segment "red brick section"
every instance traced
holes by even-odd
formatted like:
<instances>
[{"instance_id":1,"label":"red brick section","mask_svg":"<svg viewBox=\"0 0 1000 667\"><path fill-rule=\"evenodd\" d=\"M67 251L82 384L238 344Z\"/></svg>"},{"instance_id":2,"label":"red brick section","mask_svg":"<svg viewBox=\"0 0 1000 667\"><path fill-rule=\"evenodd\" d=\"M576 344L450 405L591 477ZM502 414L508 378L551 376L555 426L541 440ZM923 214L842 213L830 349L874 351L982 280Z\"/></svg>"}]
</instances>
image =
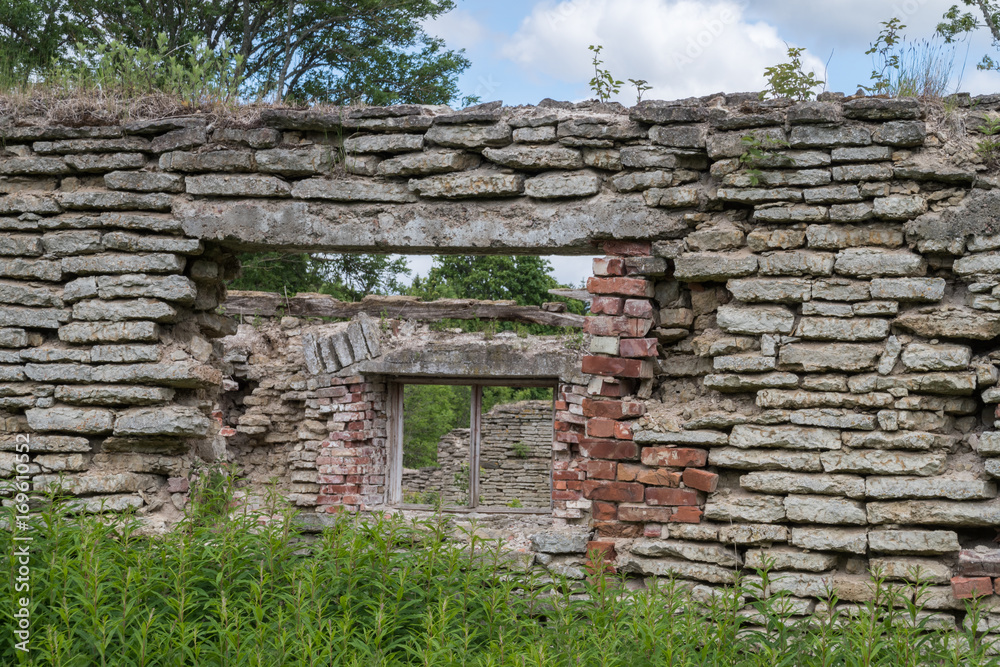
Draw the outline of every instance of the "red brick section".
<instances>
[{"instance_id":1,"label":"red brick section","mask_svg":"<svg viewBox=\"0 0 1000 667\"><path fill-rule=\"evenodd\" d=\"M316 458L317 477L320 487L316 500L318 511L330 513L346 510L354 511L379 502L384 495L386 449L385 384L370 383L360 376L333 378L326 376L320 381L330 384L315 390L316 403L332 408L326 424L330 431L327 440L320 442Z\"/></svg>"},{"instance_id":2,"label":"red brick section","mask_svg":"<svg viewBox=\"0 0 1000 667\"><path fill-rule=\"evenodd\" d=\"M952 594L957 599L968 599L992 594L994 592L993 581L988 577L953 577L951 580Z\"/></svg>"},{"instance_id":3,"label":"red brick section","mask_svg":"<svg viewBox=\"0 0 1000 667\"><path fill-rule=\"evenodd\" d=\"M705 496L717 490L719 475L705 469L709 453L703 449L684 447L638 447L633 443L634 421L644 415L644 402L631 398L655 373L659 348L657 338L648 335L657 317L654 295L656 278L651 277L670 269L669 264L651 254L651 243L608 240L603 246L607 257L593 261L594 277L588 280L587 289L593 296L591 314L585 321L584 331L594 336L618 337L617 355L585 355L582 360L582 371L595 377L579 405L586 420L586 437L579 440L579 455L585 459L579 466L587 474L582 486L584 498L590 500L593 526L600 537L662 537L664 524L675 522L699 523ZM566 422L561 433L576 433Z\"/></svg>"}]
</instances>

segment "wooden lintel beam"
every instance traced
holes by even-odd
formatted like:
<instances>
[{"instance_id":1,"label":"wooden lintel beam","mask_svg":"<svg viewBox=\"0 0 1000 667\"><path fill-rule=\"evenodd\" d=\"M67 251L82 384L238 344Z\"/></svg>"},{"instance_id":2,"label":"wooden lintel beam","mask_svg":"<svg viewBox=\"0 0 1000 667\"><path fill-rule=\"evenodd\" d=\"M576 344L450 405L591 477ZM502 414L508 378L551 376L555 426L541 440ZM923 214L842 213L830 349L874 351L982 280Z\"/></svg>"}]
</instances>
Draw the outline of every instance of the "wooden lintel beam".
<instances>
[{"instance_id":1,"label":"wooden lintel beam","mask_svg":"<svg viewBox=\"0 0 1000 667\"><path fill-rule=\"evenodd\" d=\"M373 317L427 321L450 319L468 320L473 319L495 320L578 328L583 326L584 317L576 314L549 312L535 306L518 306L514 301L483 301L468 299L444 299L428 302L421 301L415 297L395 296L366 296L361 302L343 302L327 295L315 294L301 294L288 298L275 293L240 291L230 291L222 307L227 315L274 317L280 310L285 315L300 317L318 317L351 318L363 311Z\"/></svg>"}]
</instances>

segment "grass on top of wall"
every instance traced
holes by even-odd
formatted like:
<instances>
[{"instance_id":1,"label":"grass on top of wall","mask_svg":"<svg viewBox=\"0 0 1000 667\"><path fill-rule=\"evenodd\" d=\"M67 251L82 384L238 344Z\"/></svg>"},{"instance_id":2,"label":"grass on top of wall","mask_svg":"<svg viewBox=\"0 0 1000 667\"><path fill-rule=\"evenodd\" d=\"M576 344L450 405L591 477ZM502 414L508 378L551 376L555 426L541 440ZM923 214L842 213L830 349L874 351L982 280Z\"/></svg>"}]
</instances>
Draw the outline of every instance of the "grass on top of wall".
<instances>
[{"instance_id":1,"label":"grass on top of wall","mask_svg":"<svg viewBox=\"0 0 1000 667\"><path fill-rule=\"evenodd\" d=\"M53 503L36 510L31 556L31 649L26 655L14 649L15 578L13 534L0 530L5 591L0 596L0 664L60 666L357 666L628 666L757 665L761 666L990 665L984 635L929 630L917 603L922 586L892 589L880 585L877 601L857 607L854 614L798 620L789 615L787 597L762 597L760 584L745 582L705 603L695 601L682 582L666 581L645 590L627 591L614 576L595 576L590 582L533 581L509 569L498 545L472 538L471 550L444 516L414 522L395 516L343 517L313 541L296 531L293 512L281 509L277 500L259 511L233 509L233 477L215 475L213 484L200 486L186 520L167 536L146 537L135 517L68 515L65 504Z\"/></svg>"}]
</instances>

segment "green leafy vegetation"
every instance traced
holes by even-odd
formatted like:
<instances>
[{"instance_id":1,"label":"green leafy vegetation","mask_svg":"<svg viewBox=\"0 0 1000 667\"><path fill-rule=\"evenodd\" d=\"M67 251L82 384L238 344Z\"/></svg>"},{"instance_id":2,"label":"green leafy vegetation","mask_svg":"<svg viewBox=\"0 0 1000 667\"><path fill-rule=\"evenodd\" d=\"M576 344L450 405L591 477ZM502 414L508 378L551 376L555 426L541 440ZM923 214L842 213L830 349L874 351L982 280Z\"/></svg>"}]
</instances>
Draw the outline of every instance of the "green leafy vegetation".
<instances>
[{"instance_id":1,"label":"green leafy vegetation","mask_svg":"<svg viewBox=\"0 0 1000 667\"><path fill-rule=\"evenodd\" d=\"M790 145L787 141L768 137L760 138L753 135L747 135L740 138L745 150L739 157L739 162L745 172L749 177L751 185L756 186L760 184L760 178L763 173L759 167L766 165L773 166L789 167L794 165L794 159L781 154L777 151Z\"/></svg>"},{"instance_id":2,"label":"green leafy vegetation","mask_svg":"<svg viewBox=\"0 0 1000 667\"><path fill-rule=\"evenodd\" d=\"M457 76L470 65L462 51L448 50L442 40L427 34L423 25L454 9L454 0L258 0L253 2L194 0L183 2L134 2L130 0L11 0L0 5L0 68L10 85L53 81L52 74L66 69L101 74L95 82L116 87L115 76L170 78L176 70L187 83L199 70L191 61L219 58L232 65L224 80L235 82L242 98L381 105L400 103L446 104L458 99Z\"/></svg>"},{"instance_id":3,"label":"green leafy vegetation","mask_svg":"<svg viewBox=\"0 0 1000 667\"><path fill-rule=\"evenodd\" d=\"M953 76L955 49L939 42L926 40L905 44L905 36L900 32L907 27L896 17L881 23L883 27L876 40L865 53L873 59L873 68L870 78L870 85L859 85L859 89L873 95L885 95L891 97L906 97L941 98L947 93Z\"/></svg>"},{"instance_id":4,"label":"green leafy vegetation","mask_svg":"<svg viewBox=\"0 0 1000 667\"><path fill-rule=\"evenodd\" d=\"M775 98L789 98L799 100L808 100L815 94L814 89L824 84L823 80L816 78L813 70L808 73L804 72L802 64L802 55L806 49L797 47L787 47L787 53L788 61L766 68L764 74L767 81L767 89L761 93L761 99L769 95Z\"/></svg>"},{"instance_id":5,"label":"green leafy vegetation","mask_svg":"<svg viewBox=\"0 0 1000 667\"><path fill-rule=\"evenodd\" d=\"M1000 134L1000 116L994 115L988 115L984 117L983 123L976 128L985 137L977 142L976 152L983 160L989 169L997 169L1000 165L1000 138L996 137Z\"/></svg>"},{"instance_id":6,"label":"green leafy vegetation","mask_svg":"<svg viewBox=\"0 0 1000 667\"><path fill-rule=\"evenodd\" d=\"M1000 7L998 3L985 0L961 0L965 6L974 8L972 12L963 12L958 5L952 5L943 16L944 21L938 24L937 33L950 43L984 28L988 30L992 37L994 47L1000 47ZM1000 70L1000 64L987 53L977 65L978 70Z\"/></svg>"},{"instance_id":7,"label":"green leafy vegetation","mask_svg":"<svg viewBox=\"0 0 1000 667\"><path fill-rule=\"evenodd\" d=\"M849 610L802 617L768 571L760 571L713 595L693 594L690 582L662 579L635 590L597 566L589 566L592 575L580 581L523 572L524 554L502 551L499 542L482 540L474 525L461 532L442 514L420 522L384 515L339 516L317 537L300 533L293 514L272 498L259 510L239 509L199 521L187 519L166 536L149 536L133 516L72 515L60 504L42 505L32 543L32 637L29 654L19 654L10 639L0 644L0 664L39 667L174 667L225 665L229 667L394 667L399 666L550 667L752 667L887 667L927 665L974 667L997 664L989 655L992 635L933 629L921 603L927 593L925 584L891 584L876 577L869 598ZM0 633L13 638L17 561L12 533L1 531L0 564L6 588L0 595ZM232 482L221 482L221 505L233 505ZM985 614L971 602L967 627L974 628ZM817 604L829 610L837 600L830 594Z\"/></svg>"},{"instance_id":8,"label":"green leafy vegetation","mask_svg":"<svg viewBox=\"0 0 1000 667\"><path fill-rule=\"evenodd\" d=\"M609 71L603 67L604 62L599 55L603 49L603 45L591 45L587 48L593 53L592 62L594 69L594 76L589 83L591 89L601 102L609 102L612 96L618 94L623 82L615 79Z\"/></svg>"},{"instance_id":9,"label":"green leafy vegetation","mask_svg":"<svg viewBox=\"0 0 1000 667\"><path fill-rule=\"evenodd\" d=\"M294 294L302 292L312 292L328 294L345 301L358 301L367 294L400 294L407 289L402 280L411 274L404 258L370 254L287 254L276 252L240 254L241 276L229 283L228 288Z\"/></svg>"}]
</instances>

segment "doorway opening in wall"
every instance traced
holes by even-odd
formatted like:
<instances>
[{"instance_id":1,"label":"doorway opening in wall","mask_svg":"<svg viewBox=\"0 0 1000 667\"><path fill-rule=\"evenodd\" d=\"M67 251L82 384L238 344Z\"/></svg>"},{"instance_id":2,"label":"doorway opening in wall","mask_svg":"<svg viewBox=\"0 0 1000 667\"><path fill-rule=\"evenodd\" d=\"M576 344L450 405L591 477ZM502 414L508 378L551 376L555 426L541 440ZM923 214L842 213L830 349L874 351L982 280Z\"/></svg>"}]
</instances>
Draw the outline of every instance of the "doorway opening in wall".
<instances>
[{"instance_id":1,"label":"doorway opening in wall","mask_svg":"<svg viewBox=\"0 0 1000 667\"><path fill-rule=\"evenodd\" d=\"M399 380L390 384L389 478L386 483L388 504L411 509L438 509L456 512L476 511L498 513L551 513L553 423L555 382L504 382L447 380Z\"/></svg>"}]
</instances>

